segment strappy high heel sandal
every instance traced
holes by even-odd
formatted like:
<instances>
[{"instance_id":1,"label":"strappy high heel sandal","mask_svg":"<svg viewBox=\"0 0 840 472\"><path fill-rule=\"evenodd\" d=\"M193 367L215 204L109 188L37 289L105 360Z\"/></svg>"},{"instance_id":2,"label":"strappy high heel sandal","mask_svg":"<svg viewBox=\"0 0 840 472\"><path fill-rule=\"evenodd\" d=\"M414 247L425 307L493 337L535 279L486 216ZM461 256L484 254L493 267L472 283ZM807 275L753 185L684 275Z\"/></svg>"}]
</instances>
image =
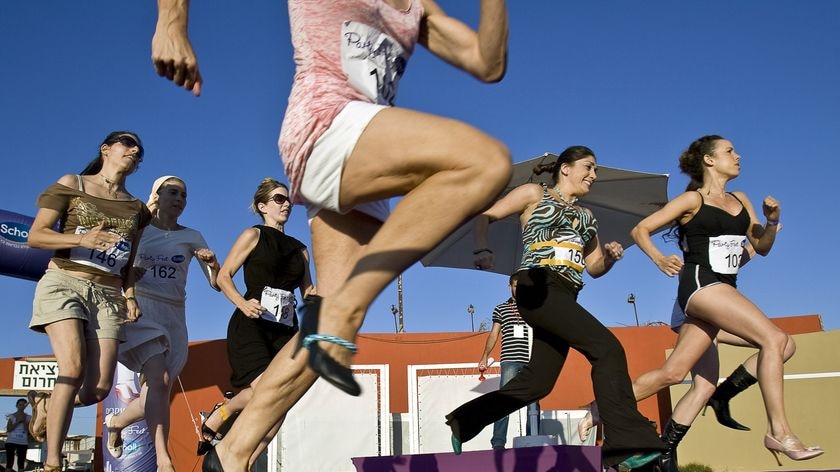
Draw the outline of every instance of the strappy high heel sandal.
<instances>
[{"instance_id":1,"label":"strappy high heel sandal","mask_svg":"<svg viewBox=\"0 0 840 472\"><path fill-rule=\"evenodd\" d=\"M600 424L599 412L597 407L597 403L594 401L588 405L588 411L585 417L580 420L577 425L577 429L579 438L582 444L586 442L593 428Z\"/></svg>"},{"instance_id":2,"label":"strappy high heel sandal","mask_svg":"<svg viewBox=\"0 0 840 472\"><path fill-rule=\"evenodd\" d=\"M111 425L114 415L112 414L107 414L104 419L104 425L108 432L108 440L106 443L106 448L113 458L117 459L121 457L123 453L123 447L122 430ZM112 434L118 438L116 440L112 445L111 440Z\"/></svg>"},{"instance_id":3,"label":"strappy high heel sandal","mask_svg":"<svg viewBox=\"0 0 840 472\"><path fill-rule=\"evenodd\" d=\"M303 315L301 323L298 344L295 354L303 347L309 350L308 364L310 368L327 381L344 392L354 396L360 395L361 388L354 378L351 369L340 364L324 352L317 343L322 341L336 344L354 353L358 352L355 343L336 336L316 334L320 312L322 298L318 296L310 296L305 299L301 310Z\"/></svg>"},{"instance_id":4,"label":"strappy high heel sandal","mask_svg":"<svg viewBox=\"0 0 840 472\"><path fill-rule=\"evenodd\" d=\"M27 397L32 409L32 413L28 428L30 435L38 442L44 442L46 439L46 426L47 406L49 395L45 393L32 390L27 393Z\"/></svg>"},{"instance_id":5,"label":"strappy high heel sandal","mask_svg":"<svg viewBox=\"0 0 840 472\"><path fill-rule=\"evenodd\" d=\"M197 449L197 455L204 455L212 449L215 442L222 440L230 426L224 429L224 425L231 416L226 408L227 402L225 401L216 404L210 412L206 414L203 411L201 414L202 418L201 431L203 439L199 441ZM218 411L221 416L223 426L217 432L205 424L213 414Z\"/></svg>"},{"instance_id":6,"label":"strappy high heel sandal","mask_svg":"<svg viewBox=\"0 0 840 472\"><path fill-rule=\"evenodd\" d=\"M796 461L807 460L823 454L824 450L818 446L806 447L796 436L790 435L786 436L780 441L776 439L771 435L767 434L764 439L764 445L773 455L780 467L782 465L777 454L781 453L784 454L789 458Z\"/></svg>"}]
</instances>

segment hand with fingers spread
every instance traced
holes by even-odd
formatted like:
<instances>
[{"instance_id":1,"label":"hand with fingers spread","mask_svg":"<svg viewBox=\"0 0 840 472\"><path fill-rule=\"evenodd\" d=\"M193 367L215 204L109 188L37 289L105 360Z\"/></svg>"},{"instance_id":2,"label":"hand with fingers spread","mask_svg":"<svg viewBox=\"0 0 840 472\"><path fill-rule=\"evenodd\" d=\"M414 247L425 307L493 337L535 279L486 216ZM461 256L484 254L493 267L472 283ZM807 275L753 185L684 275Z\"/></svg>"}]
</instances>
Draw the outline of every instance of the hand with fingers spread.
<instances>
[{"instance_id":1,"label":"hand with fingers spread","mask_svg":"<svg viewBox=\"0 0 840 472\"><path fill-rule=\"evenodd\" d=\"M121 240L120 236L106 229L104 221L81 235L79 242L79 246L100 251L106 251L112 247Z\"/></svg>"},{"instance_id":2,"label":"hand with fingers spread","mask_svg":"<svg viewBox=\"0 0 840 472\"><path fill-rule=\"evenodd\" d=\"M671 277L678 275L683 265L682 259L678 256L673 254L668 256L663 256L655 260L656 265L662 272Z\"/></svg>"}]
</instances>

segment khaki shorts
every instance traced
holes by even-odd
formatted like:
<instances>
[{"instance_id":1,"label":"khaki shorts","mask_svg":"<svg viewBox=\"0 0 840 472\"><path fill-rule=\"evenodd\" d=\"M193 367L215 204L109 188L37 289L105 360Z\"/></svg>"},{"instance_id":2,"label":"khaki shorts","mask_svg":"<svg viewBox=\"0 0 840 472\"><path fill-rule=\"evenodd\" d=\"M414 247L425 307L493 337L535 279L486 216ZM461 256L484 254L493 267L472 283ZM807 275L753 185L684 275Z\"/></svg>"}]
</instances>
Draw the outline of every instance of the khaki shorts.
<instances>
[{"instance_id":1,"label":"khaki shorts","mask_svg":"<svg viewBox=\"0 0 840 472\"><path fill-rule=\"evenodd\" d=\"M37 285L33 302L33 312L29 328L39 332L45 332L46 325L69 319L79 319L84 321L85 336L89 339L113 339L124 340L123 328L126 318L127 308L121 289L78 278L60 270L51 269L46 272Z\"/></svg>"},{"instance_id":2,"label":"khaki shorts","mask_svg":"<svg viewBox=\"0 0 840 472\"><path fill-rule=\"evenodd\" d=\"M388 107L359 101L350 101L339 113L325 132L317 139L306 164L301 184L300 193L304 200L310 221L322 209L344 214L352 210L360 211L384 223L390 212L388 199L366 202L351 208L340 208L339 202L341 178L345 162L354 149L358 140L368 124L378 112Z\"/></svg>"}]
</instances>

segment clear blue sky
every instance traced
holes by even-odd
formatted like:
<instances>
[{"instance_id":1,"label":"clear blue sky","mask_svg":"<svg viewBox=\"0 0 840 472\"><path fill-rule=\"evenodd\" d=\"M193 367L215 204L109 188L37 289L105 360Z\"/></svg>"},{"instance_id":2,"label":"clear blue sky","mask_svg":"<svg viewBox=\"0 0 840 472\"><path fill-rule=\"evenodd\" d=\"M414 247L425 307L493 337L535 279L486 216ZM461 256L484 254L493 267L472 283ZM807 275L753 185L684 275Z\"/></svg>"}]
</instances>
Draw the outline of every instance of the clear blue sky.
<instances>
[{"instance_id":1,"label":"clear blue sky","mask_svg":"<svg viewBox=\"0 0 840 472\"><path fill-rule=\"evenodd\" d=\"M772 317L819 313L827 330L840 328L836 297L838 254L818 236L838 233L837 217L822 212L833 199L840 123L840 3L832 0L568 2L510 1L509 69L501 84L483 85L418 48L401 83L398 105L464 120L503 140L517 162L578 143L592 147L603 165L672 174L669 196L680 193L688 180L677 169L677 156L694 138L714 132L732 140L742 157L742 174L728 189L745 191L756 207L768 193L781 201L784 229L770 255L749 264L739 279L740 289ZM128 181L129 190L144 200L155 177L176 174L188 181L189 203L181 222L202 231L212 248L223 258L239 232L258 221L248 210L249 199L262 176L284 177L275 145L293 75L286 2L266 0L224 4L193 2L191 33L205 81L202 97L197 99L156 76L150 63L150 41L155 21L154 2L6 0L0 3L0 154L3 184L0 208L34 216L36 195L63 174L77 172L95 155L99 141L112 129L130 129L139 133L146 147L145 163ZM418 264L404 274L406 331L470 331L469 304L476 306L475 327L508 295L504 276L462 270L424 268ZM635 324L627 294L635 293L640 321L668 320L675 293L675 281L664 276L638 249L631 249L609 275L586 286L579 300L609 326ZM0 276L0 297L6 330L0 353L4 357L50 353L47 338L27 330L34 283ZM209 290L198 270L192 271L187 308L191 340L224 338L232 306L222 295ZM394 332L390 306L397 300L396 287L387 289L370 310L363 332ZM478 14L478 1L438 0L450 14L475 26ZM309 244L304 211L298 207L286 232ZM71 432L92 432L93 411L79 413ZM3 399L0 410L13 411L13 401Z\"/></svg>"}]
</instances>

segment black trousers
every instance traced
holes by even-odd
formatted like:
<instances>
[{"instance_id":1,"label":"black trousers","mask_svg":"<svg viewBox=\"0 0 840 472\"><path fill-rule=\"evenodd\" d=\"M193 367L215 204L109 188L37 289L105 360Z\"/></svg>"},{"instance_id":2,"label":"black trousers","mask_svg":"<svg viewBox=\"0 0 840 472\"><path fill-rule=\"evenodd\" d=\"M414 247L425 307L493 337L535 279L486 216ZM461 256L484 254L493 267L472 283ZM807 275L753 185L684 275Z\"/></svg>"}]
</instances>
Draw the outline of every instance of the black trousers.
<instances>
[{"instance_id":1,"label":"black trousers","mask_svg":"<svg viewBox=\"0 0 840 472\"><path fill-rule=\"evenodd\" d=\"M23 472L25 464L28 446L27 445L8 443L5 444L6 456L6 471L11 471L13 466L15 455L17 455L17 472Z\"/></svg>"},{"instance_id":2,"label":"black trousers","mask_svg":"<svg viewBox=\"0 0 840 472\"><path fill-rule=\"evenodd\" d=\"M549 394L553 388L571 348L583 354L592 366L592 382L604 429L604 441L602 447L602 459L605 466L614 465L635 453L665 449L653 425L638 412L623 348L615 336L591 314L577 303L577 290L567 281L550 269L537 268L519 272L516 293L517 306L522 317L533 329L533 345L529 364L513 379L496 392L491 392L462 405L447 416L447 421L456 437L463 442L475 437L484 427Z\"/></svg>"}]
</instances>

